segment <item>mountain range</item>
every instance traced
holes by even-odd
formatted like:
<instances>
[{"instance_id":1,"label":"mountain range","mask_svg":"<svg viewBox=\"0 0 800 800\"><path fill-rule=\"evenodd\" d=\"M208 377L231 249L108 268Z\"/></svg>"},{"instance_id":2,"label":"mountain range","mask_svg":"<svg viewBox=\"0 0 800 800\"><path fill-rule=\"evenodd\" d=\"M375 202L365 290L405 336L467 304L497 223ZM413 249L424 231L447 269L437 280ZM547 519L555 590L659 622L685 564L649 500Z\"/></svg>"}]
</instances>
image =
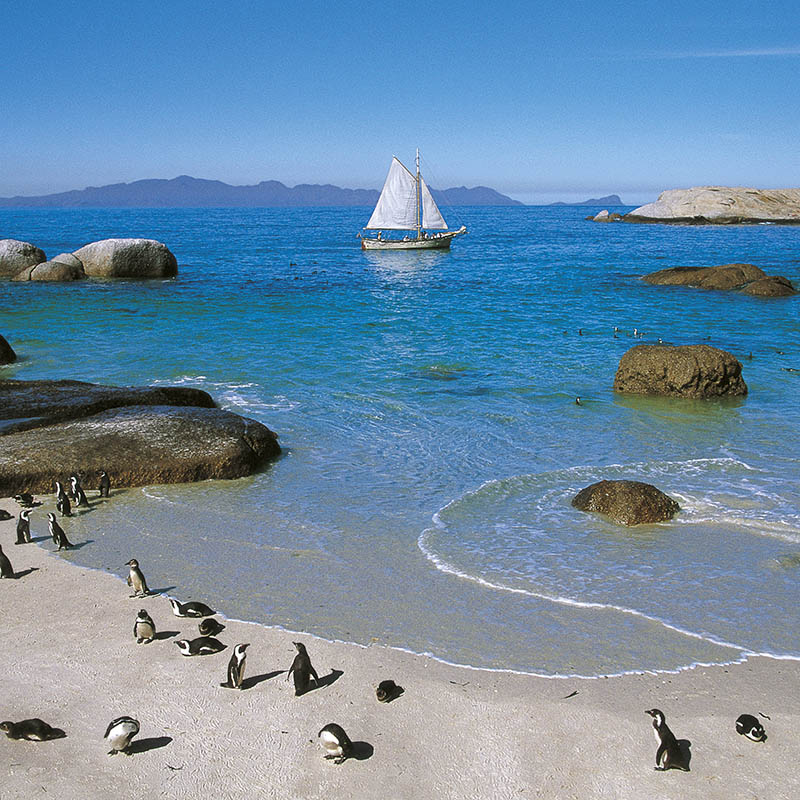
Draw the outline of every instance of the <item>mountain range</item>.
<instances>
[{"instance_id":1,"label":"mountain range","mask_svg":"<svg viewBox=\"0 0 800 800\"><path fill-rule=\"evenodd\" d=\"M313 206L374 206L380 194L377 190L341 188L333 185L305 184L289 187L278 181L264 181L254 185L235 186L219 181L195 178L186 175L171 179L148 179L39 196L19 196L0 199L0 207L266 207ZM443 190L430 189L436 201L444 205L522 205L524 204L487 187L480 186L469 188L463 186Z\"/></svg>"}]
</instances>

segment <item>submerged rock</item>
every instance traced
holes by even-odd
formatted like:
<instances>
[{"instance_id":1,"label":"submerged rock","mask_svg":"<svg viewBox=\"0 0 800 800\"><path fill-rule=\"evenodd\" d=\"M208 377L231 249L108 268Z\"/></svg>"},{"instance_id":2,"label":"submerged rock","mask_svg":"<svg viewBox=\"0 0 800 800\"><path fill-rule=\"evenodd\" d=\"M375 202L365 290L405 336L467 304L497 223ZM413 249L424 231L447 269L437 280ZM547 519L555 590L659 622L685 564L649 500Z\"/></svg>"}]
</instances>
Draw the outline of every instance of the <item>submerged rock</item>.
<instances>
[{"instance_id":1,"label":"submerged rock","mask_svg":"<svg viewBox=\"0 0 800 800\"><path fill-rule=\"evenodd\" d=\"M654 486L642 482L626 480L602 480L583 489L574 497L571 503L573 507L583 511L601 513L620 523L628 526L670 520L680 509L679 504Z\"/></svg>"},{"instance_id":2,"label":"submerged rock","mask_svg":"<svg viewBox=\"0 0 800 800\"><path fill-rule=\"evenodd\" d=\"M27 242L11 239L0 240L0 277L13 277L26 268L46 261L45 253L39 248Z\"/></svg>"},{"instance_id":3,"label":"submerged rock","mask_svg":"<svg viewBox=\"0 0 800 800\"><path fill-rule=\"evenodd\" d=\"M662 192L656 202L640 206L624 216L625 222L658 222L692 224L733 224L767 222L786 224L800 224L800 189L758 189L746 187L703 186L684 189L673 189Z\"/></svg>"},{"instance_id":4,"label":"submerged rock","mask_svg":"<svg viewBox=\"0 0 800 800\"><path fill-rule=\"evenodd\" d=\"M4 337L0 334L0 365L12 363L16 361L17 357L15 352Z\"/></svg>"},{"instance_id":5,"label":"submerged rock","mask_svg":"<svg viewBox=\"0 0 800 800\"><path fill-rule=\"evenodd\" d=\"M766 276L766 277L752 282L748 284L741 289L741 293L753 296L768 297L783 297L795 295L797 291L792 283L786 278L782 276Z\"/></svg>"},{"instance_id":6,"label":"submerged rock","mask_svg":"<svg viewBox=\"0 0 800 800\"><path fill-rule=\"evenodd\" d=\"M86 245L73 253L82 263L85 274L90 277L115 278L155 278L172 277L177 275L177 261L174 255L163 243L150 239L106 239Z\"/></svg>"},{"instance_id":7,"label":"submerged rock","mask_svg":"<svg viewBox=\"0 0 800 800\"><path fill-rule=\"evenodd\" d=\"M769 276L757 266L745 263L734 263L709 267L676 267L660 270L644 276L643 281L656 285L675 285L696 287L711 290L736 290L748 294L763 296L786 296L797 293L790 281L780 276Z\"/></svg>"},{"instance_id":8,"label":"submerged rock","mask_svg":"<svg viewBox=\"0 0 800 800\"><path fill-rule=\"evenodd\" d=\"M742 365L731 353L706 345L693 345L681 346L640 344L633 347L622 356L614 380L614 390L619 392L701 399L725 396L739 396L747 394L747 387L741 375Z\"/></svg>"}]
</instances>

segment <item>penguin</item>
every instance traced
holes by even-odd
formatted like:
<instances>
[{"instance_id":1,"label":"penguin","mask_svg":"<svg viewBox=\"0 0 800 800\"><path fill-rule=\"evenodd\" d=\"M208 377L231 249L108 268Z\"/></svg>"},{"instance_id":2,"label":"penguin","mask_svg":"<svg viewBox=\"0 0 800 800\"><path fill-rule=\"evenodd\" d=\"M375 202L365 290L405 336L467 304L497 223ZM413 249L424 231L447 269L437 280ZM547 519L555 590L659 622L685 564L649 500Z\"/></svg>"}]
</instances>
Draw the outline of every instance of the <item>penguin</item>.
<instances>
[{"instance_id":1,"label":"penguin","mask_svg":"<svg viewBox=\"0 0 800 800\"><path fill-rule=\"evenodd\" d=\"M192 617L196 618L210 616L215 613L210 607L203 603L192 601L185 603L180 603L177 599L168 598L172 606L174 615L180 617Z\"/></svg>"},{"instance_id":2,"label":"penguin","mask_svg":"<svg viewBox=\"0 0 800 800\"><path fill-rule=\"evenodd\" d=\"M398 697L404 693L404 689L392 680L385 680L380 682L376 690L376 696L379 702L387 703Z\"/></svg>"},{"instance_id":3,"label":"penguin","mask_svg":"<svg viewBox=\"0 0 800 800\"><path fill-rule=\"evenodd\" d=\"M108 475L106 471L102 470L99 474L100 475L99 488L99 497L104 497L108 498L110 495L110 480Z\"/></svg>"},{"instance_id":4,"label":"penguin","mask_svg":"<svg viewBox=\"0 0 800 800\"><path fill-rule=\"evenodd\" d=\"M130 568L127 583L134 590L134 594L130 595L130 597L142 596L143 597L150 594L145 577L141 571L137 559L131 559L127 564Z\"/></svg>"},{"instance_id":5,"label":"penguin","mask_svg":"<svg viewBox=\"0 0 800 800\"><path fill-rule=\"evenodd\" d=\"M215 636L225 629L225 625L214 619L204 619L198 624L199 633L204 636Z\"/></svg>"},{"instance_id":6,"label":"penguin","mask_svg":"<svg viewBox=\"0 0 800 800\"><path fill-rule=\"evenodd\" d=\"M767 735L763 726L754 715L746 714L742 714L736 721L736 732L755 742L763 742L767 740Z\"/></svg>"},{"instance_id":7,"label":"penguin","mask_svg":"<svg viewBox=\"0 0 800 800\"><path fill-rule=\"evenodd\" d=\"M676 738L666 723L664 713L657 709L645 710L645 713L653 717L653 726L656 739L659 745L656 754L656 770L662 771L673 768L689 772L689 766Z\"/></svg>"},{"instance_id":8,"label":"penguin","mask_svg":"<svg viewBox=\"0 0 800 800\"><path fill-rule=\"evenodd\" d=\"M24 492L16 495L15 494L13 499L23 508L31 508L34 504L34 497L32 494Z\"/></svg>"},{"instance_id":9,"label":"penguin","mask_svg":"<svg viewBox=\"0 0 800 800\"><path fill-rule=\"evenodd\" d=\"M205 655L215 654L223 650L227 647L218 640L212 637L207 637L203 636L190 640L178 640L175 644L184 656Z\"/></svg>"},{"instance_id":10,"label":"penguin","mask_svg":"<svg viewBox=\"0 0 800 800\"><path fill-rule=\"evenodd\" d=\"M17 538L14 544L18 545L31 542L30 525L30 510L26 509L22 509L17 522L16 531Z\"/></svg>"},{"instance_id":11,"label":"penguin","mask_svg":"<svg viewBox=\"0 0 800 800\"><path fill-rule=\"evenodd\" d=\"M33 718L16 722L6 721L0 722L0 730L6 733L8 738L17 740L24 739L31 741L45 741L53 739L64 738L67 734L61 729L53 727L39 718Z\"/></svg>"},{"instance_id":12,"label":"penguin","mask_svg":"<svg viewBox=\"0 0 800 800\"><path fill-rule=\"evenodd\" d=\"M62 517L72 515L70 501L61 483L57 481L55 482L56 488L56 509L58 510Z\"/></svg>"},{"instance_id":13,"label":"penguin","mask_svg":"<svg viewBox=\"0 0 800 800\"><path fill-rule=\"evenodd\" d=\"M48 515L49 530L54 543L58 545L57 550L68 549L74 546L69 541L64 531L60 526L56 519L55 515L51 511Z\"/></svg>"},{"instance_id":14,"label":"penguin","mask_svg":"<svg viewBox=\"0 0 800 800\"><path fill-rule=\"evenodd\" d=\"M150 643L155 636L156 631L156 627L151 617L145 609L141 609L138 614L133 627L133 634L138 644L143 643Z\"/></svg>"},{"instance_id":15,"label":"penguin","mask_svg":"<svg viewBox=\"0 0 800 800\"><path fill-rule=\"evenodd\" d=\"M71 485L71 490L73 498L77 507L89 507L88 500L77 476L73 475L70 479Z\"/></svg>"},{"instance_id":16,"label":"penguin","mask_svg":"<svg viewBox=\"0 0 800 800\"><path fill-rule=\"evenodd\" d=\"M0 545L0 578L17 578L9 559L3 552Z\"/></svg>"},{"instance_id":17,"label":"penguin","mask_svg":"<svg viewBox=\"0 0 800 800\"><path fill-rule=\"evenodd\" d=\"M315 682L315 686L318 686L319 679L317 674L310 661L305 645L298 642L293 642L298 652L293 661L287 673L287 681L294 672L295 696L299 696L308 691L310 677L313 676Z\"/></svg>"},{"instance_id":18,"label":"penguin","mask_svg":"<svg viewBox=\"0 0 800 800\"><path fill-rule=\"evenodd\" d=\"M578 395L575 399L575 404L579 406L582 405L581 399Z\"/></svg>"},{"instance_id":19,"label":"penguin","mask_svg":"<svg viewBox=\"0 0 800 800\"><path fill-rule=\"evenodd\" d=\"M128 716L122 716L111 721L108 726L104 735L104 738L108 743L111 748L107 755L114 755L118 752L123 752L130 756L129 747L132 739L138 734L140 727L138 720Z\"/></svg>"},{"instance_id":20,"label":"penguin","mask_svg":"<svg viewBox=\"0 0 800 800\"><path fill-rule=\"evenodd\" d=\"M335 723L329 723L320 730L318 736L323 747L326 751L324 758L329 759L333 758L337 764L341 764L352 753L352 743L348 736L341 726Z\"/></svg>"},{"instance_id":21,"label":"penguin","mask_svg":"<svg viewBox=\"0 0 800 800\"><path fill-rule=\"evenodd\" d=\"M227 681L219 685L225 688L235 688L241 690L244 676L246 656L245 649L249 647L249 643L242 643L235 646L233 654L228 664L227 671Z\"/></svg>"}]
</instances>

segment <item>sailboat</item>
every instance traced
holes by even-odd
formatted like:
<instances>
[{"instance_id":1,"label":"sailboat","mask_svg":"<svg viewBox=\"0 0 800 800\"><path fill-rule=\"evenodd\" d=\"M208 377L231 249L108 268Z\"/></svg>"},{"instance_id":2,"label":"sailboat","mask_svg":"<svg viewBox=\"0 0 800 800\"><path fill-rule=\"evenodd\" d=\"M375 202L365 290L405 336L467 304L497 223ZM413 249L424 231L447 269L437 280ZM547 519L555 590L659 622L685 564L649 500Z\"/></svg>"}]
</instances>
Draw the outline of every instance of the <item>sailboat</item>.
<instances>
[{"instance_id":1,"label":"sailboat","mask_svg":"<svg viewBox=\"0 0 800 800\"><path fill-rule=\"evenodd\" d=\"M379 199L364 230L378 231L376 236L360 235L362 249L368 250L449 249L452 239L467 232L466 226L454 231L450 231L437 206L428 187L420 173L418 148L416 154L416 175L394 156ZM383 238L383 232L387 230L408 231L414 233L403 238ZM427 231L439 231L434 234Z\"/></svg>"}]
</instances>

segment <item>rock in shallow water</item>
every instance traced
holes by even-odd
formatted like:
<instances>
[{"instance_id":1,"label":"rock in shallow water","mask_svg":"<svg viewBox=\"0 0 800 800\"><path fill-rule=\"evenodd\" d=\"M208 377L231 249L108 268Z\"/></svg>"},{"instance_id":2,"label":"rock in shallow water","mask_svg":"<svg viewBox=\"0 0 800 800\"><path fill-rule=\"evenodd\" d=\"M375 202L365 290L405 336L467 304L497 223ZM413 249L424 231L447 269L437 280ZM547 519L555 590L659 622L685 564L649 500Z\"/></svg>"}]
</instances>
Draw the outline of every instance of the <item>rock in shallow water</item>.
<instances>
[{"instance_id":1,"label":"rock in shallow water","mask_svg":"<svg viewBox=\"0 0 800 800\"><path fill-rule=\"evenodd\" d=\"M643 281L656 285L675 285L696 287L711 290L737 290L743 293L761 296L787 296L797 293L789 280L780 276L769 276L757 266L745 263L730 264L708 267L676 267L660 270L644 276Z\"/></svg>"},{"instance_id":2,"label":"rock in shallow water","mask_svg":"<svg viewBox=\"0 0 800 800\"><path fill-rule=\"evenodd\" d=\"M572 506L582 511L603 513L619 523L629 526L670 520L680 509L679 504L654 486L642 482L626 480L603 480L584 488L572 500Z\"/></svg>"},{"instance_id":3,"label":"rock in shallow water","mask_svg":"<svg viewBox=\"0 0 800 800\"><path fill-rule=\"evenodd\" d=\"M614 381L614 391L627 393L668 396L699 399L727 396L741 396L747 394L747 387L741 375L742 365L731 353L706 345L694 345L680 346L642 344L633 347L622 356Z\"/></svg>"},{"instance_id":4,"label":"rock in shallow water","mask_svg":"<svg viewBox=\"0 0 800 800\"><path fill-rule=\"evenodd\" d=\"M86 275L90 277L117 278L153 278L172 277L177 275L178 268L175 256L163 243L150 239L108 239L88 244L73 253L81 262Z\"/></svg>"},{"instance_id":5,"label":"rock in shallow water","mask_svg":"<svg viewBox=\"0 0 800 800\"><path fill-rule=\"evenodd\" d=\"M25 268L44 262L46 258L45 253L39 248L27 242L11 239L0 240L0 277L13 277Z\"/></svg>"},{"instance_id":6,"label":"rock in shallow water","mask_svg":"<svg viewBox=\"0 0 800 800\"><path fill-rule=\"evenodd\" d=\"M0 365L7 364L15 362L17 357L15 352L4 337L0 334Z\"/></svg>"}]
</instances>

